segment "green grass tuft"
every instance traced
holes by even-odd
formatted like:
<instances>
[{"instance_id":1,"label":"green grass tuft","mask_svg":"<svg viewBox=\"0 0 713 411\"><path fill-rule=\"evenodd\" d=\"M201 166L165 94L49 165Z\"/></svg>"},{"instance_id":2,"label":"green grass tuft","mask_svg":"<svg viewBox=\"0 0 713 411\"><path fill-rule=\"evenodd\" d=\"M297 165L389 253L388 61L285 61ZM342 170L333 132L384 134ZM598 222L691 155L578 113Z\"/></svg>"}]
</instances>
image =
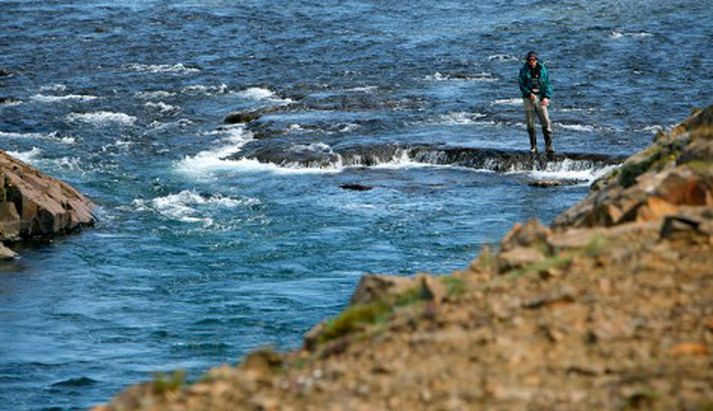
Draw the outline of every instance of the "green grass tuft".
<instances>
[{"instance_id":1,"label":"green grass tuft","mask_svg":"<svg viewBox=\"0 0 713 411\"><path fill-rule=\"evenodd\" d=\"M358 329L365 325L376 323L387 319L391 311L390 307L384 302L374 302L366 304L355 304L348 307L340 314L326 323L323 330L319 336L319 342L323 343L338 338Z\"/></svg>"},{"instance_id":2,"label":"green grass tuft","mask_svg":"<svg viewBox=\"0 0 713 411\"><path fill-rule=\"evenodd\" d=\"M453 296L454 297L458 296L462 294L466 291L466 286L465 281L461 278L456 277L452 276L445 276L440 278L446 287L447 292L449 296Z\"/></svg>"},{"instance_id":3,"label":"green grass tuft","mask_svg":"<svg viewBox=\"0 0 713 411\"><path fill-rule=\"evenodd\" d=\"M180 389L185 383L186 371L182 370L177 370L169 373L160 372L154 373L153 388L155 394L162 395L168 392Z\"/></svg>"}]
</instances>

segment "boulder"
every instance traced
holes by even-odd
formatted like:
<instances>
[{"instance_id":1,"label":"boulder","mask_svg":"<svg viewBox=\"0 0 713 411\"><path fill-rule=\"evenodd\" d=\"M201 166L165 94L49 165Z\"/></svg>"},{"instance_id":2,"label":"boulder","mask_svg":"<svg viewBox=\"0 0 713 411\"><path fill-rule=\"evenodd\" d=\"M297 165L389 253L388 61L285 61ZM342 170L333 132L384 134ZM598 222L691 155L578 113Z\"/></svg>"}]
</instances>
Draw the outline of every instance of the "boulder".
<instances>
[{"instance_id":1,"label":"boulder","mask_svg":"<svg viewBox=\"0 0 713 411\"><path fill-rule=\"evenodd\" d=\"M224 122L228 124L235 124L248 123L255 120L259 119L262 115L262 113L258 111L244 111L240 112L231 112L225 117Z\"/></svg>"},{"instance_id":2,"label":"boulder","mask_svg":"<svg viewBox=\"0 0 713 411\"><path fill-rule=\"evenodd\" d=\"M529 219L525 224L516 223L511 230L503 238L501 242L501 251L507 251L519 247L527 247L539 244L543 244L550 233L550 230L545 227L536 219Z\"/></svg>"},{"instance_id":3,"label":"boulder","mask_svg":"<svg viewBox=\"0 0 713 411\"><path fill-rule=\"evenodd\" d=\"M92 211L94 204L66 183L45 175L32 167L8 155L0 149L0 241L8 241L12 242L33 237L45 237L70 232L85 226L91 226L96 221Z\"/></svg>"},{"instance_id":4,"label":"boulder","mask_svg":"<svg viewBox=\"0 0 713 411\"><path fill-rule=\"evenodd\" d=\"M570 227L612 226L635 221L648 221L662 218L676 212L676 208L682 206L713 206L713 175L711 171L713 147L713 105L703 111L699 111L676 127L671 132L658 134L654 144L631 157L619 168L594 183L587 198L563 213L554 220L553 225L555 229Z\"/></svg>"},{"instance_id":5,"label":"boulder","mask_svg":"<svg viewBox=\"0 0 713 411\"><path fill-rule=\"evenodd\" d=\"M349 303L354 304L361 303L366 304L377 301L386 301L390 296L395 296L415 286L414 280L409 278L403 277L383 275L364 275L361 279Z\"/></svg>"},{"instance_id":6,"label":"boulder","mask_svg":"<svg viewBox=\"0 0 713 411\"><path fill-rule=\"evenodd\" d=\"M544 261L545 257L541 252L533 248L527 247L516 247L506 251L501 252L497 257L498 271L502 273L530 265L536 263Z\"/></svg>"},{"instance_id":7,"label":"boulder","mask_svg":"<svg viewBox=\"0 0 713 411\"><path fill-rule=\"evenodd\" d=\"M0 261L7 260L11 260L17 256L15 252L10 249L6 247L1 243L0 244Z\"/></svg>"}]
</instances>

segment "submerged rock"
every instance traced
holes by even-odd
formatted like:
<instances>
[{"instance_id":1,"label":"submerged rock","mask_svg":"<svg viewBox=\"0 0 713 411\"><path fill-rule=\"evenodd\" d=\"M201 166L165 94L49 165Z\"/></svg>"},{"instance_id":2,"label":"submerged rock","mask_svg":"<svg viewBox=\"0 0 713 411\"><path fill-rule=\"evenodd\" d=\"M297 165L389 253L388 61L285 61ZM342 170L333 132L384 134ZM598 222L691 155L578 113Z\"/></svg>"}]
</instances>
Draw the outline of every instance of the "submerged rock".
<instances>
[{"instance_id":1,"label":"submerged rock","mask_svg":"<svg viewBox=\"0 0 713 411\"><path fill-rule=\"evenodd\" d=\"M366 191L370 190L374 188L373 186L368 186L360 184L352 183L347 183L349 184L344 184L340 185L340 188L347 190L360 191Z\"/></svg>"},{"instance_id":2,"label":"submerged rock","mask_svg":"<svg viewBox=\"0 0 713 411\"><path fill-rule=\"evenodd\" d=\"M85 226L92 226L96 218L92 215L93 203L66 183L45 175L32 167L0 151L0 241L11 242L37 237L46 237L73 231Z\"/></svg>"},{"instance_id":3,"label":"submerged rock","mask_svg":"<svg viewBox=\"0 0 713 411\"><path fill-rule=\"evenodd\" d=\"M261 118L262 116L273 113L293 111L301 105L293 103L289 104L272 106L267 106L259 108L240 111L231 112L224 118L224 122L230 124L250 123Z\"/></svg>"},{"instance_id":4,"label":"submerged rock","mask_svg":"<svg viewBox=\"0 0 713 411\"><path fill-rule=\"evenodd\" d=\"M570 186L585 183L585 180L573 179L539 179L535 180L528 180L527 183L529 186L538 187L547 187Z\"/></svg>"}]
</instances>

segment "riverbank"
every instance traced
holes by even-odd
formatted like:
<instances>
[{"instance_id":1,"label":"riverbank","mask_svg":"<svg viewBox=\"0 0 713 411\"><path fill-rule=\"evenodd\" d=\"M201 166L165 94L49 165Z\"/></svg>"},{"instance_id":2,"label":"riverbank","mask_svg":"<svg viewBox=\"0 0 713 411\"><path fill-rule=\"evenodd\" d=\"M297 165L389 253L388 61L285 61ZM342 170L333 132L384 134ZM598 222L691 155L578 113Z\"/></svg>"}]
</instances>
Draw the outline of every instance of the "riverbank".
<instances>
[{"instance_id":1,"label":"riverbank","mask_svg":"<svg viewBox=\"0 0 713 411\"><path fill-rule=\"evenodd\" d=\"M713 303L713 106L697 112L668 133L658 133L653 144L592 185L589 196L546 227L534 220L513 226L496 253L486 249L465 269L443 277L420 275L410 279L384 276L365 276L349 305L338 317L323 322L307 334L302 349L282 354L265 349L247 356L237 367L225 366L213 369L193 385L184 383L181 373L159 376L153 381L131 387L98 410L233 409L289 410L312 409L356 410L367 409L703 409L713 406Z\"/></svg>"}]
</instances>

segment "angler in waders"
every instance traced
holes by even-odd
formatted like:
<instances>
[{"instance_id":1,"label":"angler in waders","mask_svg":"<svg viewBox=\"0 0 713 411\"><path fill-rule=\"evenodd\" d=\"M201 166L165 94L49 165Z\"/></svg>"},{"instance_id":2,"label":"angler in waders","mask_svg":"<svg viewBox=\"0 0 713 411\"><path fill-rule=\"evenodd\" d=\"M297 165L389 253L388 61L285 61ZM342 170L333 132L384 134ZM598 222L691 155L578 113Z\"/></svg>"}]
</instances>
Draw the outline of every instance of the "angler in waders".
<instances>
[{"instance_id":1,"label":"angler in waders","mask_svg":"<svg viewBox=\"0 0 713 411\"><path fill-rule=\"evenodd\" d=\"M548 154L554 152L552 141L552 125L549 117L547 108L553 93L553 89L549 77L547 68L538 59L537 52L531 51L526 54L526 62L520 70L518 79L519 87L523 97L526 115L527 129L530 141L530 152L537 153L537 145L535 123L535 115L539 118L543 133L545 142L545 149Z\"/></svg>"}]
</instances>

